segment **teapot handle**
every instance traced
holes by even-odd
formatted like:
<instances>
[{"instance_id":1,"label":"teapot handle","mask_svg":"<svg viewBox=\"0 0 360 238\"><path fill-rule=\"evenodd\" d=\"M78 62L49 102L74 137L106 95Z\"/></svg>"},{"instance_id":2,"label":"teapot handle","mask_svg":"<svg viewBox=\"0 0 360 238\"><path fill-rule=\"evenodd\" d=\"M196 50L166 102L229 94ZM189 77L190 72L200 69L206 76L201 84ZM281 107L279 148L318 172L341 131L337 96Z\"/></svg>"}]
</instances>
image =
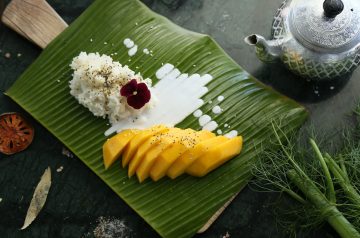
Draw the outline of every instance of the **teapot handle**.
<instances>
[{"instance_id":1,"label":"teapot handle","mask_svg":"<svg viewBox=\"0 0 360 238\"><path fill-rule=\"evenodd\" d=\"M342 0L325 0L324 4L323 2L323 6L324 12L326 17L333 18L334 18L342 12L344 8L344 4L343 4Z\"/></svg>"}]
</instances>

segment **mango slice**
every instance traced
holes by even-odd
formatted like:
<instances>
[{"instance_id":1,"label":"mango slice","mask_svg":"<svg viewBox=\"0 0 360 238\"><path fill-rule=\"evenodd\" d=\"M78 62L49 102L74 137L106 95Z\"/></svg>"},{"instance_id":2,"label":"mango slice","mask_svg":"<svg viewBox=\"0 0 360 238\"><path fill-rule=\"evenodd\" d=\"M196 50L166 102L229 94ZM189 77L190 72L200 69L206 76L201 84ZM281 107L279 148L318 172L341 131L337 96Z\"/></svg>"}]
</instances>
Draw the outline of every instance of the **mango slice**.
<instances>
[{"instance_id":1,"label":"mango slice","mask_svg":"<svg viewBox=\"0 0 360 238\"><path fill-rule=\"evenodd\" d=\"M180 139L167 148L159 155L150 172L150 176L154 181L158 181L160 179L165 176L167 171L170 167L176 160L178 158L184 153L188 150L195 147L199 142L215 137L215 134L205 130L197 132L190 129L186 129Z\"/></svg>"},{"instance_id":2,"label":"mango slice","mask_svg":"<svg viewBox=\"0 0 360 238\"><path fill-rule=\"evenodd\" d=\"M117 161L122 155L122 167L128 166L128 172L129 178L135 174L141 183L149 177L154 181L158 181L166 175L173 179L185 173L190 175L199 177L204 176L240 153L242 149L243 142L243 138L239 136L231 139L224 136L217 136L213 133L205 130L201 131L196 131L189 129L170 128L164 125L157 125L144 130L131 129L122 131L105 142L103 146L103 157L105 169L107 169Z\"/></svg>"},{"instance_id":3,"label":"mango slice","mask_svg":"<svg viewBox=\"0 0 360 238\"><path fill-rule=\"evenodd\" d=\"M123 167L127 166L130 161L134 155L136 151L143 142L152 136L158 133L167 131L169 128L163 125L158 125L150 128L141 132L134 137L132 139L128 144L123 154L122 163Z\"/></svg>"},{"instance_id":4,"label":"mango slice","mask_svg":"<svg viewBox=\"0 0 360 238\"><path fill-rule=\"evenodd\" d=\"M130 160L128 172L128 176L130 177L134 175L139 164L142 163L143 158L145 154L147 154L150 149L157 146L159 144L163 144L167 146L169 146L174 137L181 132L181 130L177 128L170 128L170 129L156 133L142 143L137 150L134 155ZM167 140L164 139L169 139Z\"/></svg>"},{"instance_id":5,"label":"mango slice","mask_svg":"<svg viewBox=\"0 0 360 238\"><path fill-rule=\"evenodd\" d=\"M103 156L105 169L107 169L118 159L130 140L137 134L141 131L137 130L133 130L129 129L131 130L125 130L119 133L106 141L103 146Z\"/></svg>"},{"instance_id":6,"label":"mango slice","mask_svg":"<svg viewBox=\"0 0 360 238\"><path fill-rule=\"evenodd\" d=\"M182 137L182 135L185 132L177 128L173 128L173 129L159 136L160 137L158 142L157 143L153 143L153 147L148 151L147 152L141 160L136 171L137 176L140 182L144 181L145 179L149 177L150 170L158 157L160 153L162 153L165 149L169 147L173 144L178 142Z\"/></svg>"},{"instance_id":7,"label":"mango slice","mask_svg":"<svg viewBox=\"0 0 360 238\"><path fill-rule=\"evenodd\" d=\"M189 167L186 170L187 173L193 176L201 177L207 174L216 168L223 164L236 155L239 154L242 148L243 140L242 136L238 136L222 143L218 145L211 148L202 155Z\"/></svg>"},{"instance_id":8,"label":"mango slice","mask_svg":"<svg viewBox=\"0 0 360 238\"><path fill-rule=\"evenodd\" d=\"M184 173L188 167L194 163L198 158L204 154L209 150L214 147L230 139L224 136L217 136L219 137L215 137L199 142L194 148L190 149L183 154L178 158L176 160L167 171L167 175L171 178L174 179Z\"/></svg>"}]
</instances>

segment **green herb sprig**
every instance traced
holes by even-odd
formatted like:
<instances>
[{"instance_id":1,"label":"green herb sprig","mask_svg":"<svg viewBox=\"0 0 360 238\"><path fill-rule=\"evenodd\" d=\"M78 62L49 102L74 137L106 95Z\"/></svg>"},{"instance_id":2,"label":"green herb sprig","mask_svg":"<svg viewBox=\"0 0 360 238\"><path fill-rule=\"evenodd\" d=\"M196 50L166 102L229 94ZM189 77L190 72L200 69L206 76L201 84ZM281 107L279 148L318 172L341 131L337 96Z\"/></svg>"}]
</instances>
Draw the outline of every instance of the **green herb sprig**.
<instances>
[{"instance_id":1,"label":"green herb sprig","mask_svg":"<svg viewBox=\"0 0 360 238\"><path fill-rule=\"evenodd\" d=\"M360 196L358 191L360 174L359 170L360 158L349 160L347 154L339 155L334 158L327 153L322 153L314 139L310 139L310 143L312 154L302 152L296 148L296 142L286 137L286 136L276 124L272 124L276 143L280 146L280 151L269 151L260 157L258 162L254 167L253 171L256 178L255 182L257 186L266 191L278 191L290 195L298 204L294 210L292 215L297 214L299 218L304 217L312 220L303 226L309 228L312 225L317 225L327 221L342 238L356 238L360 237L360 217ZM357 151L360 156L360 143Z\"/></svg>"}]
</instances>

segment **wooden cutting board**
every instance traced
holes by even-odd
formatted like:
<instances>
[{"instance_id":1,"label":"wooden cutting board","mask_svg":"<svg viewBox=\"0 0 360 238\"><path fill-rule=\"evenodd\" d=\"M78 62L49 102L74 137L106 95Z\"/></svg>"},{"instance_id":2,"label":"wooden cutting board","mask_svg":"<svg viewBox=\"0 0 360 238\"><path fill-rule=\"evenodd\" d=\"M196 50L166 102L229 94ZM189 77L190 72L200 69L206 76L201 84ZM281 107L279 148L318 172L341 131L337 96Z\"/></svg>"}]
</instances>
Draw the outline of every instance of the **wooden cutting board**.
<instances>
[{"instance_id":1,"label":"wooden cutting board","mask_svg":"<svg viewBox=\"0 0 360 238\"><path fill-rule=\"evenodd\" d=\"M30 41L34 43L43 49L58 35L67 28L67 24L45 0L12 0L7 6L3 14L1 19L3 23ZM221 214L237 195L236 193L229 201L225 203L223 207L218 210L198 232L199 233L205 232Z\"/></svg>"}]
</instances>

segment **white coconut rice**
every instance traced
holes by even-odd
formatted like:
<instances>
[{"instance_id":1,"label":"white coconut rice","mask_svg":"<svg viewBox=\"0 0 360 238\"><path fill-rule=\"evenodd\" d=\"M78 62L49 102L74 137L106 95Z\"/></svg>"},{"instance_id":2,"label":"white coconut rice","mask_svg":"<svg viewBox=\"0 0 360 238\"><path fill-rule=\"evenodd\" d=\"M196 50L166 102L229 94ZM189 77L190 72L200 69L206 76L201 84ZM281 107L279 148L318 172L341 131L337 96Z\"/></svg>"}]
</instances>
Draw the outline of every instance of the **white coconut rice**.
<instances>
[{"instance_id":1,"label":"white coconut rice","mask_svg":"<svg viewBox=\"0 0 360 238\"><path fill-rule=\"evenodd\" d=\"M114 124L122 119L141 114L143 111L152 107L154 102L153 97L144 107L139 110L134 109L128 105L127 106L126 98L120 95L120 89L132 79L136 79L138 83L142 82L146 83L150 91L151 89L151 79L143 79L140 74L136 74L126 65L122 66L119 62L114 61L110 56L105 55L101 55L98 53L91 53L81 52L78 56L74 58L70 66L74 70L73 79L69 82L70 86L70 94L76 98L80 104L86 107L96 116L106 118L107 116L111 124Z\"/></svg>"}]
</instances>

